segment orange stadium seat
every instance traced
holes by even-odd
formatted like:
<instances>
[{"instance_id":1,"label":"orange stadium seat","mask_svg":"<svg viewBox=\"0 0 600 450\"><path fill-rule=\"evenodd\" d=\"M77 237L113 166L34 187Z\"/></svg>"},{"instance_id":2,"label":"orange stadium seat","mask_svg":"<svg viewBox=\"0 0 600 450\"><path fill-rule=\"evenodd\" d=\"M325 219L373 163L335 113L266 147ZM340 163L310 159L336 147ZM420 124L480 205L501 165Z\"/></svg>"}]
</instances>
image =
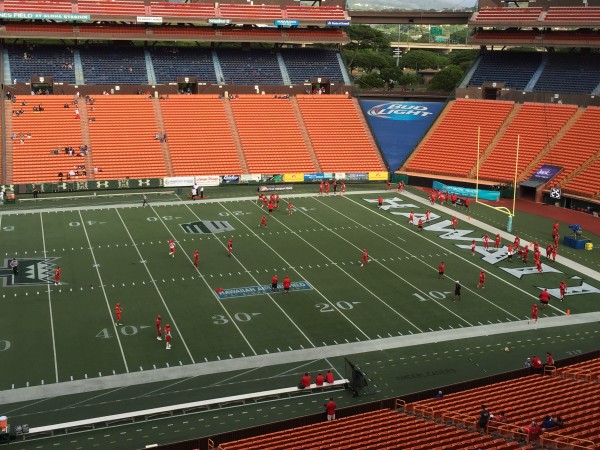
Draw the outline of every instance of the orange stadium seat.
<instances>
[{"instance_id":1,"label":"orange stadium seat","mask_svg":"<svg viewBox=\"0 0 600 450\"><path fill-rule=\"evenodd\" d=\"M96 120L89 123L92 154L94 165L103 170L94 176L98 179L141 178L166 176L166 168L160 142L154 138L158 130L152 103L146 96L136 95L117 95L113 96L98 96L93 106L94 112L88 106L88 116Z\"/></svg>"},{"instance_id":2,"label":"orange stadium seat","mask_svg":"<svg viewBox=\"0 0 600 450\"><path fill-rule=\"evenodd\" d=\"M303 19L326 20L346 20L347 18L343 8L332 6L322 6L318 7L306 6L287 6L285 10L288 19Z\"/></svg>"},{"instance_id":3,"label":"orange stadium seat","mask_svg":"<svg viewBox=\"0 0 600 450\"><path fill-rule=\"evenodd\" d=\"M240 161L234 143L222 100L215 95L188 95L184 96L172 96L167 100L161 101L161 107L175 176L200 175L241 174L242 170Z\"/></svg>"},{"instance_id":4,"label":"orange stadium seat","mask_svg":"<svg viewBox=\"0 0 600 450\"><path fill-rule=\"evenodd\" d=\"M559 184L584 162L596 154L598 147L597 143L600 142L600 127L597 126L600 121L600 108L596 107L588 107L579 118L567 131L564 135L541 160L532 173L544 164L563 167L563 171L556 177L552 181L553 184Z\"/></svg>"},{"instance_id":5,"label":"orange stadium seat","mask_svg":"<svg viewBox=\"0 0 600 450\"><path fill-rule=\"evenodd\" d=\"M499 101L458 99L447 106L448 111L445 117L438 119L430 136L415 151L414 157L410 158L405 167L407 171L466 177L477 162L478 129L480 128L480 151L483 152L492 140L514 107L514 102Z\"/></svg>"},{"instance_id":6,"label":"orange stadium seat","mask_svg":"<svg viewBox=\"0 0 600 450\"><path fill-rule=\"evenodd\" d=\"M600 174L600 159L597 157L595 161L579 173L572 178L569 179L563 186L563 190L568 193L585 196L597 196L600 192L598 181Z\"/></svg>"},{"instance_id":7,"label":"orange stadium seat","mask_svg":"<svg viewBox=\"0 0 600 450\"><path fill-rule=\"evenodd\" d=\"M290 100L261 95L251 95L238 98L230 102L234 115L239 135L250 173L274 173L307 172L311 173L316 171L305 143L291 104Z\"/></svg>"},{"instance_id":8,"label":"orange stadium seat","mask_svg":"<svg viewBox=\"0 0 600 450\"><path fill-rule=\"evenodd\" d=\"M224 18L245 18L268 19L280 19L283 17L281 8L277 5L256 5L234 4L227 4L221 3L218 8L219 15Z\"/></svg>"},{"instance_id":9,"label":"orange stadium seat","mask_svg":"<svg viewBox=\"0 0 600 450\"><path fill-rule=\"evenodd\" d=\"M507 128L499 141L485 160L480 164L479 175L481 179L496 181L514 181L517 141L520 137L519 149L518 173L522 172L531 162L550 142L577 110L577 105L544 104L540 103L524 103Z\"/></svg>"},{"instance_id":10,"label":"orange stadium seat","mask_svg":"<svg viewBox=\"0 0 600 450\"><path fill-rule=\"evenodd\" d=\"M18 96L18 102L12 104L13 111L23 109L25 114L12 117L12 132L18 135L31 133L31 139L24 138L21 145L19 137L12 139L13 183L19 183L49 181L54 182L58 181L58 173L62 171L65 176L68 171L79 165L85 165L84 158L66 155L63 147L70 146L77 150L82 143L80 120L76 118L74 107L64 109L64 104L72 102L72 96L54 96ZM33 107L42 104L44 112L32 112ZM59 154L51 154L57 147L61 147ZM21 102L26 102L28 106L21 106Z\"/></svg>"},{"instance_id":11,"label":"orange stadium seat","mask_svg":"<svg viewBox=\"0 0 600 450\"><path fill-rule=\"evenodd\" d=\"M9 12L31 12L54 13L72 13L72 4L71 0L4 0L3 3L4 11Z\"/></svg>"},{"instance_id":12,"label":"orange stadium seat","mask_svg":"<svg viewBox=\"0 0 600 450\"><path fill-rule=\"evenodd\" d=\"M521 7L517 8L513 7L485 7L478 10L470 21L477 22L500 22L523 21L531 22L539 20L541 14L543 10L541 7Z\"/></svg>"},{"instance_id":13,"label":"orange stadium seat","mask_svg":"<svg viewBox=\"0 0 600 450\"><path fill-rule=\"evenodd\" d=\"M127 0L113 0L109 1L89 0L78 0L78 12L82 14L107 15L119 15L142 16L146 14L146 9L144 2L140 2Z\"/></svg>"},{"instance_id":14,"label":"orange stadium seat","mask_svg":"<svg viewBox=\"0 0 600 450\"><path fill-rule=\"evenodd\" d=\"M322 170L326 172L358 172L386 170L378 155L378 149L373 146L368 136L369 131L361 121L358 113L352 100L344 95L298 95L297 100L309 135Z\"/></svg>"},{"instance_id":15,"label":"orange stadium seat","mask_svg":"<svg viewBox=\"0 0 600 450\"><path fill-rule=\"evenodd\" d=\"M216 16L214 3L175 3L162 1L164 2L151 2L151 14L155 16L166 17L204 17L211 18Z\"/></svg>"}]
</instances>

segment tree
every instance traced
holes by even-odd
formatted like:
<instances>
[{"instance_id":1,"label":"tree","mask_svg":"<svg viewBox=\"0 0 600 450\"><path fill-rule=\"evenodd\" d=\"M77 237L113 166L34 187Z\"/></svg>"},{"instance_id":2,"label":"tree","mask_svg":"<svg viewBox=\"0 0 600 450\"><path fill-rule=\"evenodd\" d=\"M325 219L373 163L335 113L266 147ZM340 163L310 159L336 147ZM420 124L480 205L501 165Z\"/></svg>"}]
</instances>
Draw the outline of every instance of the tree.
<instances>
[{"instance_id":1,"label":"tree","mask_svg":"<svg viewBox=\"0 0 600 450\"><path fill-rule=\"evenodd\" d=\"M469 35L469 31L466 27L465 29L458 30L452 33L451 33L449 37L451 42L456 43L464 44L467 42L467 38Z\"/></svg>"},{"instance_id":2,"label":"tree","mask_svg":"<svg viewBox=\"0 0 600 450\"><path fill-rule=\"evenodd\" d=\"M448 59L444 56L427 50L411 50L403 55L400 61L400 65L404 67L411 68L416 70L421 69L434 69L441 65L445 65L448 63Z\"/></svg>"},{"instance_id":3,"label":"tree","mask_svg":"<svg viewBox=\"0 0 600 450\"><path fill-rule=\"evenodd\" d=\"M388 56L382 55L371 50L358 50L353 52L352 59L349 65L352 69L356 68L360 68L369 73L375 69L380 70L391 66L395 63L392 58Z\"/></svg>"},{"instance_id":4,"label":"tree","mask_svg":"<svg viewBox=\"0 0 600 450\"><path fill-rule=\"evenodd\" d=\"M376 51L381 50L390 51L390 36L368 25L353 25L347 28L347 33L351 41L352 42L346 45L349 50L364 49L371 49Z\"/></svg>"},{"instance_id":5,"label":"tree","mask_svg":"<svg viewBox=\"0 0 600 450\"><path fill-rule=\"evenodd\" d=\"M401 69L397 67L389 67L380 70L380 74L383 79L387 82L390 80L398 84L404 75L402 69Z\"/></svg>"},{"instance_id":6,"label":"tree","mask_svg":"<svg viewBox=\"0 0 600 450\"><path fill-rule=\"evenodd\" d=\"M451 65L437 73L432 79L429 84L427 88L429 90L439 91L450 92L454 90L456 86L461 80L463 78L464 72L459 66Z\"/></svg>"},{"instance_id":7,"label":"tree","mask_svg":"<svg viewBox=\"0 0 600 450\"><path fill-rule=\"evenodd\" d=\"M468 63L469 67L473 63L479 54L479 50L456 50L447 55L449 60L449 64L454 65L461 66L465 63Z\"/></svg>"},{"instance_id":8,"label":"tree","mask_svg":"<svg viewBox=\"0 0 600 450\"><path fill-rule=\"evenodd\" d=\"M360 87L368 89L373 88L382 88L385 86L385 82L379 73L372 73L363 75L356 80Z\"/></svg>"}]
</instances>

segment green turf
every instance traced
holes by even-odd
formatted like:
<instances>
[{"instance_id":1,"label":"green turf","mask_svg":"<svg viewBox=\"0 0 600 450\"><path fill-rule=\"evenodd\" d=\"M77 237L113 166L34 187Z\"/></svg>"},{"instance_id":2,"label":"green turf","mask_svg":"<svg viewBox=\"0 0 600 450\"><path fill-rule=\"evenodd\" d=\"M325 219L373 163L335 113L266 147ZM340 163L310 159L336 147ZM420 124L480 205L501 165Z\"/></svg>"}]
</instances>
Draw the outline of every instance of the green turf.
<instances>
[{"instance_id":1,"label":"green turf","mask_svg":"<svg viewBox=\"0 0 600 450\"><path fill-rule=\"evenodd\" d=\"M293 198L296 210L290 218L284 210L273 213L265 230L257 226L264 211L252 200L230 200L229 195L254 195L253 188L233 188L207 191L210 198L223 201L162 204L160 198L152 199L152 207L94 208L72 209L74 202L48 212L29 209L17 215L1 215L0 244L6 258L58 258L49 264L63 267L63 285L43 284L2 288L5 323L0 339L0 390L86 379L91 381L109 375L322 347L444 330L451 336L454 330L479 325L526 320L541 285L556 287L564 277L579 276L595 287L598 283L557 263L552 266L564 273L547 273L518 279L455 246L455 241L440 239L435 231L419 233L401 216L380 210L364 199L376 199L378 194ZM270 367L253 372L246 382L224 383L209 390L197 389L194 379L183 381L179 387L190 385L190 391L168 389L146 398L139 397L165 385L160 383L127 388L91 401L97 393L80 394L67 402L86 406L85 417L150 407L168 397L174 403L291 385L288 377L267 381ZM392 377L388 369L383 377L374 354L357 357L365 369L374 366L373 376L381 396L395 395L485 375L485 364L494 373L520 365L523 355L501 355L511 363L497 359L496 346L476 365L452 359L453 373L441 372L442 377L401 378L386 387ZM310 283L312 290L218 300L215 290L269 284L274 273ZM567 307L573 314L597 311L598 293L571 297L541 313L541 318L563 315ZM62 399L52 399L38 407L23 403L22 418L36 425L43 411L62 410L61 414L43 421L71 420ZM217 234L188 234L180 224L202 221L227 221L234 230ZM522 214L516 219L523 237L536 236L539 227L551 226L551 221ZM156 341L154 319L158 313L173 327L173 349L165 350L164 341ZM445 358L427 360L410 373L436 372L447 365ZM455 278L463 283L463 300L457 304L451 301ZM493 223L492 212L476 206L471 216ZM475 289L480 266L489 273L485 289ZM406 350L382 352L383 357L419 358ZM114 307L118 301L124 307L122 328L115 325ZM580 263L594 268L594 256L573 252ZM199 378L204 387L220 381L221 373ZM169 258L167 241L172 237L177 241L177 256ZM368 248L371 262L360 268L361 249ZM437 266L444 259L447 277L438 280ZM312 370L323 370L331 365L324 360L309 366ZM194 248L200 251L199 272L192 265ZM233 257L227 257L226 242L231 237L234 243ZM343 359L334 357L330 363L342 372ZM477 236L485 232L462 222ZM25 282L30 274L22 270L18 280ZM453 351L461 347L455 342L446 346ZM385 193L383 198L394 199L396 193ZM35 207L48 208L42 201Z\"/></svg>"}]
</instances>

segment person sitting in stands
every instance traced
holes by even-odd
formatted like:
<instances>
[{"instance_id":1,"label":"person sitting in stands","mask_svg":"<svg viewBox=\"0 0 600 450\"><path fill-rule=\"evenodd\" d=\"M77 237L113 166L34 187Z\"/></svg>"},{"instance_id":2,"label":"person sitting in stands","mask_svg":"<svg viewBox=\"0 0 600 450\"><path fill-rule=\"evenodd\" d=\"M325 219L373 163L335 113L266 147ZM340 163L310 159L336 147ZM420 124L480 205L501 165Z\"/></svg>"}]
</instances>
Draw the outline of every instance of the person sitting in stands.
<instances>
[{"instance_id":1,"label":"person sitting in stands","mask_svg":"<svg viewBox=\"0 0 600 450\"><path fill-rule=\"evenodd\" d=\"M443 390L442 392L441 390L437 392L433 397L434 398L443 398Z\"/></svg>"},{"instance_id":2,"label":"person sitting in stands","mask_svg":"<svg viewBox=\"0 0 600 450\"><path fill-rule=\"evenodd\" d=\"M326 382L330 384L334 383L334 376L330 369L328 370L325 377L326 377Z\"/></svg>"},{"instance_id":3,"label":"person sitting in stands","mask_svg":"<svg viewBox=\"0 0 600 450\"><path fill-rule=\"evenodd\" d=\"M305 386L303 387L305 388L309 388L312 382L312 379L308 372L303 376L301 378L301 385Z\"/></svg>"},{"instance_id":4,"label":"person sitting in stands","mask_svg":"<svg viewBox=\"0 0 600 450\"><path fill-rule=\"evenodd\" d=\"M500 412L498 415L494 416L494 420L498 422L506 423L507 422L507 418L504 411L500 411Z\"/></svg>"},{"instance_id":5,"label":"person sitting in stands","mask_svg":"<svg viewBox=\"0 0 600 450\"><path fill-rule=\"evenodd\" d=\"M323 386L325 379L325 377L319 372L315 379L315 382L316 386Z\"/></svg>"},{"instance_id":6,"label":"person sitting in stands","mask_svg":"<svg viewBox=\"0 0 600 450\"><path fill-rule=\"evenodd\" d=\"M548 415L544 418L544 419L540 426L541 426L542 430L545 431L549 429L553 428L557 426L555 420L552 416Z\"/></svg>"},{"instance_id":7,"label":"person sitting in stands","mask_svg":"<svg viewBox=\"0 0 600 450\"><path fill-rule=\"evenodd\" d=\"M532 421L530 425L523 428L522 431L528 435L528 441L537 440L539 437L543 432L542 428L534 421Z\"/></svg>"}]
</instances>

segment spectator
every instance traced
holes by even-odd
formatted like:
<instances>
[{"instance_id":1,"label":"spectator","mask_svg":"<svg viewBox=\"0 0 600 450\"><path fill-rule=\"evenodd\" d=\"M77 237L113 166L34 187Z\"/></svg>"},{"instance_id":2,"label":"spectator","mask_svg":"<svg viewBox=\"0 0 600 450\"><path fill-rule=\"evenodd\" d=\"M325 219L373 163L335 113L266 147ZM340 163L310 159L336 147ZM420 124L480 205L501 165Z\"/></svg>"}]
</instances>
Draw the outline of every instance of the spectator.
<instances>
[{"instance_id":1,"label":"spectator","mask_svg":"<svg viewBox=\"0 0 600 450\"><path fill-rule=\"evenodd\" d=\"M443 392L444 391L440 390L432 397L435 398L443 398Z\"/></svg>"},{"instance_id":2,"label":"spectator","mask_svg":"<svg viewBox=\"0 0 600 450\"><path fill-rule=\"evenodd\" d=\"M561 417L559 416L557 416L554 420L555 427L560 428L564 427L564 423Z\"/></svg>"},{"instance_id":3,"label":"spectator","mask_svg":"<svg viewBox=\"0 0 600 450\"><path fill-rule=\"evenodd\" d=\"M540 426L541 426L542 430L545 431L554 427L555 427L555 422L553 418L549 415L547 415L544 419Z\"/></svg>"},{"instance_id":4,"label":"spectator","mask_svg":"<svg viewBox=\"0 0 600 450\"><path fill-rule=\"evenodd\" d=\"M542 428L538 425L537 425L535 421L532 421L530 425L523 428L522 431L528 435L528 440L530 441L537 440L539 437L543 432Z\"/></svg>"},{"instance_id":5,"label":"spectator","mask_svg":"<svg viewBox=\"0 0 600 450\"><path fill-rule=\"evenodd\" d=\"M507 419L504 411L500 411L500 413L494 417L494 420L498 422L505 423L507 422Z\"/></svg>"},{"instance_id":6,"label":"spectator","mask_svg":"<svg viewBox=\"0 0 600 450\"><path fill-rule=\"evenodd\" d=\"M309 388L312 382L312 379L308 372L301 378L301 383L300 383L303 387L304 388Z\"/></svg>"},{"instance_id":7,"label":"spectator","mask_svg":"<svg viewBox=\"0 0 600 450\"><path fill-rule=\"evenodd\" d=\"M58 178L59 182L62 182L63 180L63 175L62 171L58 173Z\"/></svg>"},{"instance_id":8,"label":"spectator","mask_svg":"<svg viewBox=\"0 0 600 450\"><path fill-rule=\"evenodd\" d=\"M330 384L334 383L334 376L330 369L328 370L325 377L326 378L326 382Z\"/></svg>"},{"instance_id":9,"label":"spectator","mask_svg":"<svg viewBox=\"0 0 600 450\"><path fill-rule=\"evenodd\" d=\"M531 358L531 359L533 370L533 372L537 373L541 373L542 369L543 369L543 365L541 359L537 356L535 356Z\"/></svg>"},{"instance_id":10,"label":"spectator","mask_svg":"<svg viewBox=\"0 0 600 450\"><path fill-rule=\"evenodd\" d=\"M315 382L316 386L323 386L325 378L322 374L323 373L318 373L318 374L315 379Z\"/></svg>"},{"instance_id":11,"label":"spectator","mask_svg":"<svg viewBox=\"0 0 600 450\"><path fill-rule=\"evenodd\" d=\"M553 357L551 353L550 352L546 352L547 356L546 365L553 366L555 365Z\"/></svg>"},{"instance_id":12,"label":"spectator","mask_svg":"<svg viewBox=\"0 0 600 450\"><path fill-rule=\"evenodd\" d=\"M525 368L529 368L530 370L533 366L533 365L532 361L530 357L528 357L525 362L524 367Z\"/></svg>"},{"instance_id":13,"label":"spectator","mask_svg":"<svg viewBox=\"0 0 600 450\"><path fill-rule=\"evenodd\" d=\"M325 405L326 412L328 421L335 420L335 413L337 405L336 404L333 400L333 398L330 398L330 399Z\"/></svg>"},{"instance_id":14,"label":"spectator","mask_svg":"<svg viewBox=\"0 0 600 450\"><path fill-rule=\"evenodd\" d=\"M481 408L480 416L478 421L478 425L481 430L482 430L485 434L487 430L487 426L490 418L490 414L485 405L481 405L482 410Z\"/></svg>"}]
</instances>

